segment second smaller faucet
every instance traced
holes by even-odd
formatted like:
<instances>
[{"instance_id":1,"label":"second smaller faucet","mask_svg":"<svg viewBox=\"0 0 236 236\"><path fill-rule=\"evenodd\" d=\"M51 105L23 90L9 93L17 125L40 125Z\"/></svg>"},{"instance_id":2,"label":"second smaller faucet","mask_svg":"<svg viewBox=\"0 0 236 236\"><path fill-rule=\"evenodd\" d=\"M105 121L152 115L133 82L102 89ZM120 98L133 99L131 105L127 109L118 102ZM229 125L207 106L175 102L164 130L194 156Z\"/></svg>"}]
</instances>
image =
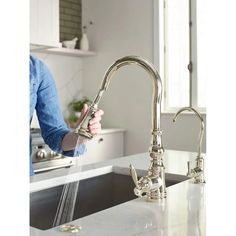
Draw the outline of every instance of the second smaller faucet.
<instances>
[{"instance_id":1,"label":"second smaller faucet","mask_svg":"<svg viewBox=\"0 0 236 236\"><path fill-rule=\"evenodd\" d=\"M196 167L192 169L191 169L190 165L190 161L188 161L188 171L187 176L193 178L194 183L205 183L204 172L204 160L201 154L202 141L204 132L204 121L200 113L195 109L191 107L183 107L177 112L173 118L173 122L175 122L180 113L184 112L182 111L187 111L192 112L196 114L200 120L200 130L199 139L198 152L196 160Z\"/></svg>"}]
</instances>

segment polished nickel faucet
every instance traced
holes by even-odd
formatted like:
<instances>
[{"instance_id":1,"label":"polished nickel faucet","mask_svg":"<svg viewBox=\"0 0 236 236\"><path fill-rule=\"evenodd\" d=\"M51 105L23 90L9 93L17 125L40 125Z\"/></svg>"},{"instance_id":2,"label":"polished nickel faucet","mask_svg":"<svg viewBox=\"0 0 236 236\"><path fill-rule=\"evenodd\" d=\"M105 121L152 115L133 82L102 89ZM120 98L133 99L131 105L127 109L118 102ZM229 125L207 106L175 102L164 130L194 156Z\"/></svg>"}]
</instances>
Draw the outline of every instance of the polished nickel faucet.
<instances>
[{"instance_id":1,"label":"polished nickel faucet","mask_svg":"<svg viewBox=\"0 0 236 236\"><path fill-rule=\"evenodd\" d=\"M184 111L194 112L200 120L200 130L199 137L198 152L196 160L196 167L192 169L190 167L190 161L187 162L188 167L188 171L187 176L193 178L194 183L205 183L204 174L204 160L201 154L202 141L204 132L204 121L200 113L195 109L191 107L183 107L175 114L173 118L173 122L175 122L180 113L181 113Z\"/></svg>"},{"instance_id":2,"label":"polished nickel faucet","mask_svg":"<svg viewBox=\"0 0 236 236\"><path fill-rule=\"evenodd\" d=\"M146 196L148 200L152 201L153 200L162 199L166 197L166 189L164 168L163 159L164 149L162 143L162 132L160 126L161 103L162 93L162 84L161 79L157 71L152 64L145 60L139 57L135 56L126 56L116 61L110 66L106 72L97 95L90 106L88 111L86 115L83 119L79 126L75 129L75 133L77 133L82 136L88 139L94 138L91 134L88 129L88 122L93 116L97 108L97 106L103 94L107 89L112 77L118 69L124 66L128 65L135 64L141 67L146 70L152 79L153 83L152 113L151 145L149 149L150 157L150 164L147 176L142 177L138 180L137 174L135 169L133 165L130 165L130 171L135 184L135 188L134 191L137 196L141 197Z\"/></svg>"}]
</instances>

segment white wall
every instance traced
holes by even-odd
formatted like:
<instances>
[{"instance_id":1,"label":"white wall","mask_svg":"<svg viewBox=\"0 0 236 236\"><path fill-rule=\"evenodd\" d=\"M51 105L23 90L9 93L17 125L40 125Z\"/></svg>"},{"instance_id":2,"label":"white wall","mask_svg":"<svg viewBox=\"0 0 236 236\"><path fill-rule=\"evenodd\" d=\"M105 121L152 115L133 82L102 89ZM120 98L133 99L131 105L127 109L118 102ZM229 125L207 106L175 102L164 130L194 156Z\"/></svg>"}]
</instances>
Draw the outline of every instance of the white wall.
<instances>
[{"instance_id":1,"label":"white wall","mask_svg":"<svg viewBox=\"0 0 236 236\"><path fill-rule=\"evenodd\" d=\"M97 51L97 56L84 59L83 86L86 95L93 99L98 91L105 72L112 63L119 58L128 55L137 55L153 62L153 0L119 0L82 0L82 17L84 24L92 20L94 24L88 29L88 34L91 50ZM102 122L103 127L122 127L127 128L125 140L125 155L133 154L147 151L150 143L152 83L147 74L144 70L133 65L119 70L111 82L108 90L103 96L100 106L105 112ZM162 114L162 120L163 138L165 148L182 150L197 151L196 143L199 126L199 123L193 115L182 115L174 126L171 119L174 114ZM203 151L205 151L205 136L204 139Z\"/></svg>"},{"instance_id":2,"label":"white wall","mask_svg":"<svg viewBox=\"0 0 236 236\"><path fill-rule=\"evenodd\" d=\"M82 86L83 88L82 81L82 59L78 57L62 56L43 53L38 53L31 53L36 56L44 62L49 68L55 80L59 97L61 108L63 113L65 117L68 117L68 104L75 98L79 98L83 95ZM36 117L34 113L33 121L32 119L31 127L38 127L38 122Z\"/></svg>"}]
</instances>

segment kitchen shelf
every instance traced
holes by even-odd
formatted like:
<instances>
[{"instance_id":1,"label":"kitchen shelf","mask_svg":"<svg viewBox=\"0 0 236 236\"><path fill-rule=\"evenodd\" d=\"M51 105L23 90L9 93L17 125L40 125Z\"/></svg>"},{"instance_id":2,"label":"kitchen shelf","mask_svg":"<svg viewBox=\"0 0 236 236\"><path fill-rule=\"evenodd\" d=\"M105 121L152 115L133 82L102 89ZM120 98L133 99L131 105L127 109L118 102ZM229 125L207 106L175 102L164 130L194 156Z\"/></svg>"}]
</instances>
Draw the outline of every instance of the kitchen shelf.
<instances>
[{"instance_id":1,"label":"kitchen shelf","mask_svg":"<svg viewBox=\"0 0 236 236\"><path fill-rule=\"evenodd\" d=\"M68 56L81 57L95 56L96 54L95 52L89 51L85 51L78 49L72 49L61 47L59 48L50 48L36 49L32 49L32 52L39 52L51 54L62 55Z\"/></svg>"}]
</instances>

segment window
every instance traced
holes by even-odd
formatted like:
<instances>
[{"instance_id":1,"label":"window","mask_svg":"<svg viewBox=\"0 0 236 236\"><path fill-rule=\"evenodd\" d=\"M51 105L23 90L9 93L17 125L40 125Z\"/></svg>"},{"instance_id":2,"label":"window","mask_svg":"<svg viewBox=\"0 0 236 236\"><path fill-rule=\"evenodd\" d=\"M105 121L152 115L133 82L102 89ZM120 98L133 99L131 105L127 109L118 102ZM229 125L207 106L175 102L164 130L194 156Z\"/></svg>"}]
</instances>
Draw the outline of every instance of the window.
<instances>
[{"instance_id":1,"label":"window","mask_svg":"<svg viewBox=\"0 0 236 236\"><path fill-rule=\"evenodd\" d=\"M158 65L163 82L164 96L163 103L164 111L174 112L181 107L188 106L192 106L199 109L201 111L205 111L206 97L205 85L207 69L207 63L204 59L204 29L206 14L204 14L204 0L159 0L159 2L154 0L154 49L160 55L154 57L154 63Z\"/></svg>"}]
</instances>

